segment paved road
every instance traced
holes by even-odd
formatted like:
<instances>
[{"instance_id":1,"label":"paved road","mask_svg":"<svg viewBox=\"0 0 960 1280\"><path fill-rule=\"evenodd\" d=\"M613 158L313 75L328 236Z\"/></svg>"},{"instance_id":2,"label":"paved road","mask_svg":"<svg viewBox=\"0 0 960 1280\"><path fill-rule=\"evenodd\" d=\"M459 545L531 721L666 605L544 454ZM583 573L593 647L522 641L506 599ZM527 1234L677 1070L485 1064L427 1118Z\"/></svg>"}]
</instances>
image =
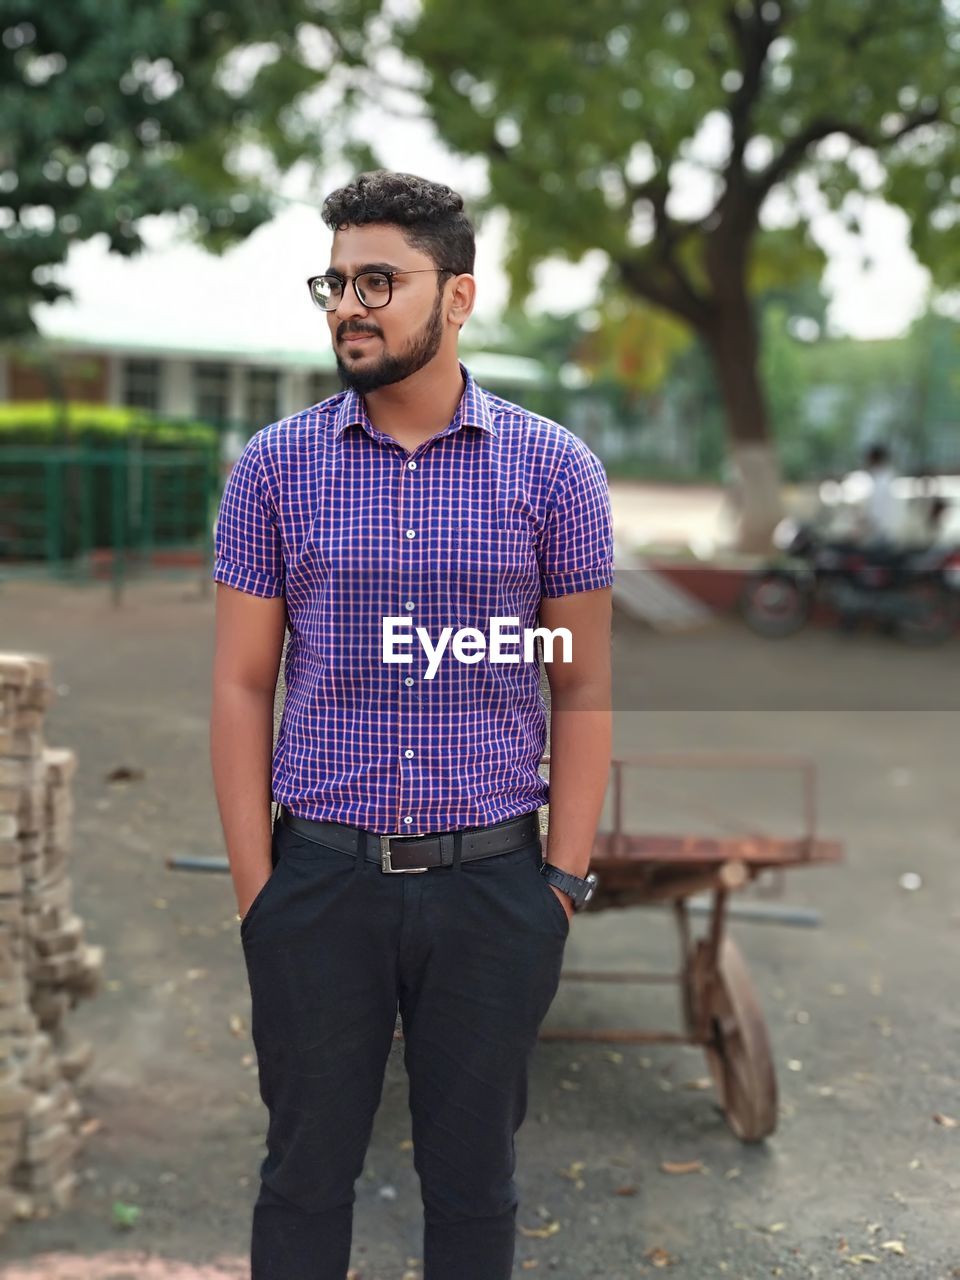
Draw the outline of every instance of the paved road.
<instances>
[{"instance_id":1,"label":"paved road","mask_svg":"<svg viewBox=\"0 0 960 1280\"><path fill-rule=\"evenodd\" d=\"M534 1056L528 1121L518 1137L520 1205L517 1274L616 1280L661 1273L681 1278L846 1277L859 1265L873 1275L940 1280L960 1273L960 1131L935 1122L935 1115L960 1118L957 977L960 967L960 873L958 861L956 649L918 655L877 640L816 633L777 647L724 626L684 638L662 638L618 618L616 634L617 751L732 750L810 752L822 769L822 828L847 842L844 866L796 873L786 885L787 901L820 909L825 923L816 931L737 925L766 1012L782 1089L779 1130L762 1148L742 1148L700 1087L704 1063L695 1049L541 1042ZM101 1126L89 1139L76 1207L55 1218L16 1225L0 1242L3 1280L217 1279L242 1275L263 1123L248 1035L248 1001L228 879L164 871L167 852L222 853L207 760L207 718L213 603L171 584L133 591L118 614L102 593L16 585L0 593L2 645L49 653L64 692L50 715L48 741L79 750L74 868L76 899L89 939L106 947L106 988L71 1016L98 1047L82 1096ZM362 1280L420 1280L420 1204L409 1141L405 1074L395 1045L357 1203L353 1264ZM630 790L630 821L635 828L719 830L738 821L771 828L792 822L796 799L781 781L651 773ZM674 937L663 912L634 909L575 918L566 967L670 967ZM672 992L563 983L547 1026L675 1025ZM140 1205L140 1219L127 1233L112 1225L114 1201ZM146 769L137 784L109 785L104 776L121 763ZM663 1162L702 1161L703 1172L670 1176ZM909 893L897 881L907 871L920 874L923 888Z\"/></svg>"}]
</instances>

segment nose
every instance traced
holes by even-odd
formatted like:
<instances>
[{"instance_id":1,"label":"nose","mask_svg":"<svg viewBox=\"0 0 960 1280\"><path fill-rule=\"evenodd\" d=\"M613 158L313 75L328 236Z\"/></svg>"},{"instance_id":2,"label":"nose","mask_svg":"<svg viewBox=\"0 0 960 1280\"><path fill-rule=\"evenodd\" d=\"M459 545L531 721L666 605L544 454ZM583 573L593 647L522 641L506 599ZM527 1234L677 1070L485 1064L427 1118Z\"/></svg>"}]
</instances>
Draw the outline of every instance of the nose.
<instances>
[{"instance_id":1,"label":"nose","mask_svg":"<svg viewBox=\"0 0 960 1280\"><path fill-rule=\"evenodd\" d=\"M357 315L366 316L367 310L358 298L352 281L345 286L338 306L332 314L338 323Z\"/></svg>"}]
</instances>

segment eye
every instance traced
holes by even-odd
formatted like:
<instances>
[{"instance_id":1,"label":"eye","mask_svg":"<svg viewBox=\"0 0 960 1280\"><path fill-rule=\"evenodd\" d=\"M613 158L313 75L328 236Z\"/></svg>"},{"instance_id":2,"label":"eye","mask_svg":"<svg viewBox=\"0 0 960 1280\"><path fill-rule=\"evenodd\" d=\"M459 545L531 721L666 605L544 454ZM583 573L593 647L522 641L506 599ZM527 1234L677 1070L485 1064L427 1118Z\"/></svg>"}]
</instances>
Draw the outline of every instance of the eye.
<instances>
[{"instance_id":1,"label":"eye","mask_svg":"<svg viewBox=\"0 0 960 1280\"><path fill-rule=\"evenodd\" d=\"M363 274L363 285L367 288L376 291L386 291L389 287L389 279L384 273L372 272Z\"/></svg>"}]
</instances>

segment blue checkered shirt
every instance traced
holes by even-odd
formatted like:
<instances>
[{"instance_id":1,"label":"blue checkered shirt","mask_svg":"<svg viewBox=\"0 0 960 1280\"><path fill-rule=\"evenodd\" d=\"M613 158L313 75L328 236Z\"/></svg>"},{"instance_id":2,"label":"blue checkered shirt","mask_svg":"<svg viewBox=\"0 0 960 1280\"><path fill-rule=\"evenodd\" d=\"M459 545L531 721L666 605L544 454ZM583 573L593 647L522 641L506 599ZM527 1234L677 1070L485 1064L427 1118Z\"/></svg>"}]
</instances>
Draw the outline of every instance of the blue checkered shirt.
<instances>
[{"instance_id":1,"label":"blue checkered shirt","mask_svg":"<svg viewBox=\"0 0 960 1280\"><path fill-rule=\"evenodd\" d=\"M227 478L216 526L214 580L259 597L285 597L289 631L284 670L286 696L272 763L272 795L298 816L353 824L376 833L414 834L489 824L534 810L549 800L549 781L539 770L546 742L546 710L537 662L506 663L457 661L449 646L433 679L426 679L428 660L412 627L424 626L434 644L443 627L476 627L488 638L492 616L517 617L520 628L535 627L541 598L606 587L613 581L612 521L606 475L599 459L574 432L482 389L462 364L465 388L452 422L411 452L371 424L361 396L348 390L255 432ZM410 618L409 664L384 663L381 630L383 616Z\"/></svg>"}]
</instances>

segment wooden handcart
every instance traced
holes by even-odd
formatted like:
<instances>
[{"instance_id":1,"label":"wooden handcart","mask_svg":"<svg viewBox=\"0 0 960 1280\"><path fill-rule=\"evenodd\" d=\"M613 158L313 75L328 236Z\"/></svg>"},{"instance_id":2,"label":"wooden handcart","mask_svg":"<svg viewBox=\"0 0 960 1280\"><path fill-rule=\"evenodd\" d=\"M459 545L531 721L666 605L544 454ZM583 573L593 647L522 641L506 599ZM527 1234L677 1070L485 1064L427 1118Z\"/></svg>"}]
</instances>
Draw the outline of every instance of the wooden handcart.
<instances>
[{"instance_id":1,"label":"wooden handcart","mask_svg":"<svg viewBox=\"0 0 960 1280\"><path fill-rule=\"evenodd\" d=\"M540 1039L620 1043L672 1043L702 1046L723 1112L733 1132L744 1142L758 1142L774 1131L777 1118L776 1074L763 1015L741 952L727 932L729 894L749 885L764 873L781 873L789 867L837 862L843 857L840 843L816 837L815 766L804 758L764 755L655 755L621 757L612 761L612 827L598 830L590 863L600 882L585 913L642 905L672 904L679 934L680 966L674 974L564 969L562 982L663 983L679 985L683 1032L634 1029L540 1029ZM804 818L802 834L792 839L762 834L710 835L634 834L624 831L624 772L627 768L721 770L757 769L796 772L802 784ZM166 867L179 870L229 872L226 857L167 856ZM694 938L691 927L691 897L705 893L711 895L709 921L703 936ZM547 805L541 812L541 825L548 814Z\"/></svg>"},{"instance_id":2,"label":"wooden handcart","mask_svg":"<svg viewBox=\"0 0 960 1280\"><path fill-rule=\"evenodd\" d=\"M598 874L598 887L583 914L636 905L672 904L679 934L680 964L678 972L662 973L564 970L564 982L671 983L679 985L683 1032L632 1029L541 1029L540 1039L616 1043L676 1043L702 1046L726 1121L742 1142L759 1142L775 1130L777 1118L777 1080L764 1017L740 949L726 931L729 896L767 872L781 873L789 867L837 862L843 857L840 843L816 837L815 766L807 759L787 756L715 755L657 755L621 757L612 761L612 829L598 831L589 868ZM793 839L764 835L700 836L633 834L624 831L624 771L629 768L660 769L784 770L796 773L802 785L804 819L802 833ZM690 896L707 892L712 898L705 936L693 937L688 907Z\"/></svg>"}]
</instances>

